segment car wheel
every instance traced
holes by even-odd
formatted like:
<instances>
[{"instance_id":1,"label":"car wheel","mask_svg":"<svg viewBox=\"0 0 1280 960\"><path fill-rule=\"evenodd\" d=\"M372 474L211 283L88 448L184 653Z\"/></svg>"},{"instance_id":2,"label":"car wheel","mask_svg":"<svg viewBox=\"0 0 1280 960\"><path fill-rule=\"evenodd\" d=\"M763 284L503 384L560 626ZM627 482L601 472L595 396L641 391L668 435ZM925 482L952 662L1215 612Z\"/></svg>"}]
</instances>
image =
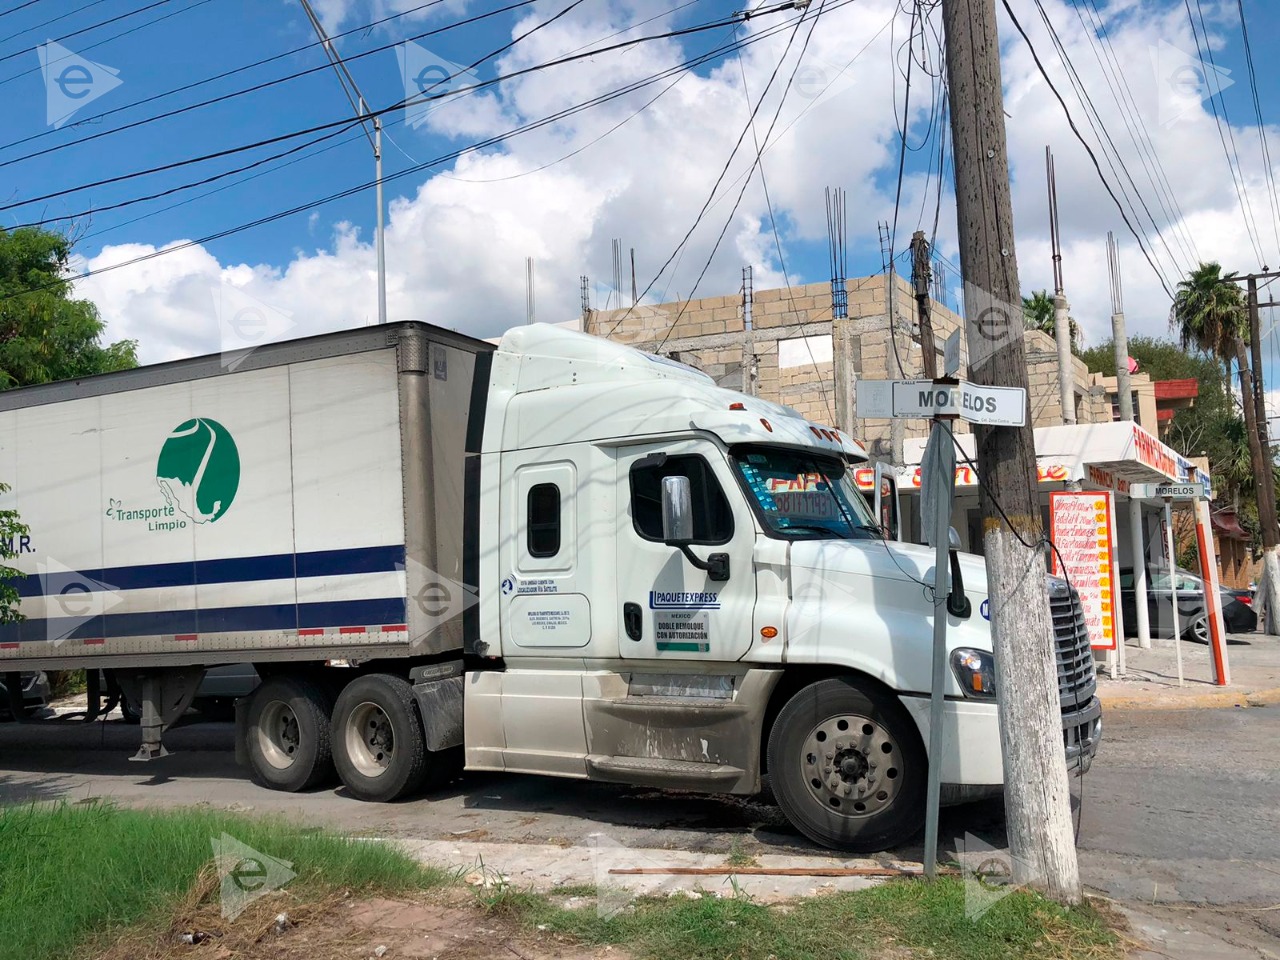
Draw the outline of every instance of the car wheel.
<instances>
[{"instance_id":1,"label":"car wheel","mask_svg":"<svg viewBox=\"0 0 1280 960\"><path fill-rule=\"evenodd\" d=\"M315 787L332 777L334 769L330 736L330 716L332 700L322 687L304 679L279 675L266 680L252 693L248 706L246 744L251 775L260 784L273 789L295 792Z\"/></svg>"},{"instance_id":2,"label":"car wheel","mask_svg":"<svg viewBox=\"0 0 1280 960\"><path fill-rule=\"evenodd\" d=\"M807 837L825 846L855 852L876 852L897 846L914 835L923 825L926 794L927 756L916 725L897 698L872 686L841 678L821 681L799 690L780 711L768 740L768 765L774 796L790 822Z\"/></svg>"},{"instance_id":3,"label":"car wheel","mask_svg":"<svg viewBox=\"0 0 1280 960\"><path fill-rule=\"evenodd\" d=\"M1192 621L1187 627L1183 634L1183 639L1193 642L1207 645L1209 641L1209 631L1207 615L1201 615Z\"/></svg>"}]
</instances>

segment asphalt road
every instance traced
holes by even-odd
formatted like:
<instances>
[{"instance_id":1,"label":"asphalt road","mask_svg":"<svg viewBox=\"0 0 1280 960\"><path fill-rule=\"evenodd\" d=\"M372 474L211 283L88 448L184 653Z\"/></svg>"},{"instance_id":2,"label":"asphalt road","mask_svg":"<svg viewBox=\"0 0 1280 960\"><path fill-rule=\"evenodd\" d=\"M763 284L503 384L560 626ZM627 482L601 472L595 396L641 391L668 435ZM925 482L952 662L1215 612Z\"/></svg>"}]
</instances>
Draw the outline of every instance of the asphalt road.
<instances>
[{"instance_id":1,"label":"asphalt road","mask_svg":"<svg viewBox=\"0 0 1280 960\"><path fill-rule=\"evenodd\" d=\"M447 791L387 806L361 803L335 787L297 796L255 787L234 763L230 723L183 724L165 736L173 756L148 763L131 763L138 730L114 721L87 726L64 721L53 725L0 724L0 804L106 796L131 805L203 805L240 811L279 812L365 836L576 845L601 832L624 846L675 849L712 853L807 854L818 850L788 826L778 810L768 803L518 775L468 774ZM1105 716L1103 751L1077 791L1082 871L1087 885L1116 899L1253 907L1280 903L1280 707L1176 711L1111 711ZM1003 806L998 799L944 810L941 835L948 850L977 843L1004 847ZM1280 936L1280 912L1259 913L1265 928ZM922 854L918 841L892 854L915 861Z\"/></svg>"}]
</instances>

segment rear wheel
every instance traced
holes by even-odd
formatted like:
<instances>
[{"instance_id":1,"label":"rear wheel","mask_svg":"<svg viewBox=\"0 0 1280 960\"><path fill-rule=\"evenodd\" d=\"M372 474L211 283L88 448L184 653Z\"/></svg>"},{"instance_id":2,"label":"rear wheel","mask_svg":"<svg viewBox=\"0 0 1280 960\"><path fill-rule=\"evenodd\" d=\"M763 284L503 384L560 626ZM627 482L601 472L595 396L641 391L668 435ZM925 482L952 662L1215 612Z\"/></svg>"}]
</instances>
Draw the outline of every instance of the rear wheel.
<instances>
[{"instance_id":1,"label":"rear wheel","mask_svg":"<svg viewBox=\"0 0 1280 960\"><path fill-rule=\"evenodd\" d=\"M246 742L251 774L256 782L273 789L295 792L317 786L332 777L334 768L330 737L330 716L332 700L322 687L304 679L285 676L268 678L251 693L248 708Z\"/></svg>"},{"instance_id":2,"label":"rear wheel","mask_svg":"<svg viewBox=\"0 0 1280 960\"><path fill-rule=\"evenodd\" d=\"M405 679L389 674L368 674L352 681L340 694L333 715L335 765L343 783L357 799L383 802L397 799L422 787L431 771L432 757L426 748L411 685Z\"/></svg>"},{"instance_id":3,"label":"rear wheel","mask_svg":"<svg viewBox=\"0 0 1280 960\"><path fill-rule=\"evenodd\" d=\"M917 728L904 707L893 696L847 678L823 680L799 691L780 711L768 740L768 768L777 802L793 825L812 840L829 847L856 852L884 851L909 839L923 825L928 761Z\"/></svg>"}]
</instances>

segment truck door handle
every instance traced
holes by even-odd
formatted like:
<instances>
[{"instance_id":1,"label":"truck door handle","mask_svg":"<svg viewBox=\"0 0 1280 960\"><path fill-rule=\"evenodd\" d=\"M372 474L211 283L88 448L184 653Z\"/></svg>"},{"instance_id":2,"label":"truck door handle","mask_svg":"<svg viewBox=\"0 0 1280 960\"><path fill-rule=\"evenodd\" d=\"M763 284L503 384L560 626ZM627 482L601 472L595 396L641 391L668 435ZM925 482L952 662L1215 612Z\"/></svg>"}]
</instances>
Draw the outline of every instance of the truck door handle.
<instances>
[{"instance_id":1,"label":"truck door handle","mask_svg":"<svg viewBox=\"0 0 1280 960\"><path fill-rule=\"evenodd\" d=\"M632 602L626 602L623 608L624 624L625 632L630 639L637 642L642 639L643 627L642 612L639 604Z\"/></svg>"}]
</instances>

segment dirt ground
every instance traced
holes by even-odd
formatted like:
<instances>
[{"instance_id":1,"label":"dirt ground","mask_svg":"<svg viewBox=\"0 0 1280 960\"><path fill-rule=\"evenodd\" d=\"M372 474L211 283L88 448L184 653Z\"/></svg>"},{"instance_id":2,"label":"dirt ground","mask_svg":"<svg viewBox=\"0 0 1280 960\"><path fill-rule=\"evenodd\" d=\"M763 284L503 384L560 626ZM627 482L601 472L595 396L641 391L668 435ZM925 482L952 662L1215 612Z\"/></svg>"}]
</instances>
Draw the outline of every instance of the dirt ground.
<instances>
[{"instance_id":1,"label":"dirt ground","mask_svg":"<svg viewBox=\"0 0 1280 960\"><path fill-rule=\"evenodd\" d=\"M314 899L282 889L253 902L235 919L222 917L216 876L206 875L164 928L133 928L104 941L96 954L98 960L316 960L397 960L487 960L504 957L526 960L627 960L627 953L614 947L587 948L550 932L526 930L501 910L486 911L472 891L453 889L431 892L409 899L371 898L349 890Z\"/></svg>"}]
</instances>

